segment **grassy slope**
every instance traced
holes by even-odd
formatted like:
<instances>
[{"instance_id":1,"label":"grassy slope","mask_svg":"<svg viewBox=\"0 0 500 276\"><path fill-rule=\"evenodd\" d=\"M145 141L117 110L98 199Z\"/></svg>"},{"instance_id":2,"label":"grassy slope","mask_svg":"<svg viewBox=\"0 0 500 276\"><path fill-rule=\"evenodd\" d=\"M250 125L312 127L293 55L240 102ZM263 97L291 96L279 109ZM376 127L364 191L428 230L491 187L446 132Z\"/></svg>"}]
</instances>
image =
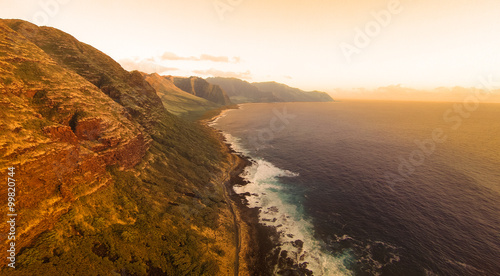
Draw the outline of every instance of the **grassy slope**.
<instances>
[{"instance_id":1,"label":"grassy slope","mask_svg":"<svg viewBox=\"0 0 500 276\"><path fill-rule=\"evenodd\" d=\"M37 241L36 245L20 254L18 276L28 272L34 275L55 275L62 272L67 272L71 275L85 275L92 267L92 275L125 272L130 275L215 275L229 269L228 260L232 259L234 245L231 239L233 233L232 226L227 218L227 207L222 195L222 188L217 180L221 175L224 156L217 149L217 142L207 137L211 134L201 129L175 125L170 131L153 137L154 141L143 162L134 170L120 171L115 167L108 168L115 181L113 185L99 192L80 199L74 203L70 212L65 215L53 230L45 232Z\"/></svg>"},{"instance_id":2,"label":"grassy slope","mask_svg":"<svg viewBox=\"0 0 500 276\"><path fill-rule=\"evenodd\" d=\"M31 39L45 46L43 50L54 58L52 67L78 73L90 82L83 83L96 89L91 83L96 84L100 91L125 107L131 114L131 122L148 124L146 129L152 140L149 148L141 163L133 169L121 170L119 165L106 168L113 179L112 184L72 202L69 211L50 229L41 234L32 245L22 250L18 256L17 269L8 275L121 275L211 275L232 273L231 266L235 252L234 235L227 203L223 198L222 177L230 165L228 159L213 133L199 125L185 121L158 109L154 95L148 95L151 91L138 79L124 73L105 57L101 57L88 46L75 41L71 44L57 45L57 41L68 41L62 32L49 28L43 28ZM26 82L29 76L18 74L11 77L13 81ZM142 103L151 104L152 114L140 114L148 111ZM79 87L67 86L67 92L73 95ZM91 101L85 101L89 108L96 108ZM15 124L15 118L11 118L7 125ZM83 50L82 54L75 53L76 49ZM12 24L23 24L18 22L8 22ZM3 267L2 273L8 273Z\"/></svg>"},{"instance_id":3,"label":"grassy slope","mask_svg":"<svg viewBox=\"0 0 500 276\"><path fill-rule=\"evenodd\" d=\"M171 77L173 82L177 87L186 92L219 104L222 105L231 105L232 103L229 98L225 91L221 89L221 87L209 83L205 80L201 78L197 77L191 77L187 78L181 77Z\"/></svg>"},{"instance_id":4,"label":"grassy slope","mask_svg":"<svg viewBox=\"0 0 500 276\"><path fill-rule=\"evenodd\" d=\"M196 119L203 115L207 111L219 108L221 105L215 103L188 93L175 86L173 82L168 79L157 74L152 74L148 75L145 75L145 79L155 88L165 107L172 114L191 120Z\"/></svg>"},{"instance_id":5,"label":"grassy slope","mask_svg":"<svg viewBox=\"0 0 500 276\"><path fill-rule=\"evenodd\" d=\"M78 74L94 85L116 102L125 107L130 115L146 129L151 131L156 121L170 115L165 110L154 89L145 81L139 72L129 72L125 70L115 61L100 51L91 46L81 42L72 36L57 29L49 27L39 27L33 24L20 20L4 20L11 28L28 39L46 53L62 67Z\"/></svg>"}]
</instances>

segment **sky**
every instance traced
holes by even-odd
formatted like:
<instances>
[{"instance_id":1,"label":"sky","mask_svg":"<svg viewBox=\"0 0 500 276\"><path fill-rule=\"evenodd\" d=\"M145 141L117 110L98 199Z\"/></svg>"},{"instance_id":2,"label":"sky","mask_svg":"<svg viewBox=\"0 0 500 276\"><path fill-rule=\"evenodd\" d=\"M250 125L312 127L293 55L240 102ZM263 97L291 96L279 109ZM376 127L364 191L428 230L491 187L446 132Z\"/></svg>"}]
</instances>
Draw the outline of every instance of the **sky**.
<instances>
[{"instance_id":1,"label":"sky","mask_svg":"<svg viewBox=\"0 0 500 276\"><path fill-rule=\"evenodd\" d=\"M164 75L213 77L237 77L251 82L276 81L306 90L320 90L332 93L352 89L402 86L417 89L431 89L441 87L479 87L481 77L492 76L500 81L500 1L496 0L324 0L187 0L183 1L165 0L0 0L0 18L17 18L60 29L97 48L121 63L128 70L137 69L149 73L156 72Z\"/></svg>"}]
</instances>

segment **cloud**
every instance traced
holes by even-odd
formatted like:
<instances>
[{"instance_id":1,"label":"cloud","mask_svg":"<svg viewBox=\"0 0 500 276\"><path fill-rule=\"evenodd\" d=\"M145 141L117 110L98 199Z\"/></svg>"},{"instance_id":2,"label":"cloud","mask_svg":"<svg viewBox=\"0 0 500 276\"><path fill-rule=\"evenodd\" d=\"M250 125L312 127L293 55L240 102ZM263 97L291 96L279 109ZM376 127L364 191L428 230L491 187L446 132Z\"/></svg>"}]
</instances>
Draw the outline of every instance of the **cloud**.
<instances>
[{"instance_id":1,"label":"cloud","mask_svg":"<svg viewBox=\"0 0 500 276\"><path fill-rule=\"evenodd\" d=\"M204 60L216 62L223 62L227 63L229 62L229 58L226 56L215 56L204 54L203 53L200 57L200 60Z\"/></svg>"},{"instance_id":2,"label":"cloud","mask_svg":"<svg viewBox=\"0 0 500 276\"><path fill-rule=\"evenodd\" d=\"M157 63L153 58L141 59L136 58L132 59L125 59L119 60L119 62L122 66L125 69L129 71L137 70L148 74L154 73L158 73L160 74L164 72L171 71L175 71L179 70L178 68L168 67L166 67Z\"/></svg>"},{"instance_id":3,"label":"cloud","mask_svg":"<svg viewBox=\"0 0 500 276\"><path fill-rule=\"evenodd\" d=\"M219 77L233 78L246 79L252 79L251 73L248 69L246 72L234 72L222 71L212 68L211 69L205 70L195 70L192 72L198 75L208 76Z\"/></svg>"},{"instance_id":4,"label":"cloud","mask_svg":"<svg viewBox=\"0 0 500 276\"><path fill-rule=\"evenodd\" d=\"M198 57L193 56L187 57L183 57L171 52L165 52L161 57L162 60L167 60L176 61L180 60L189 61L207 61L216 62L231 63L229 62L235 63L239 63L241 59L239 58L241 57L232 57L232 58L225 56L215 56L207 54L203 54Z\"/></svg>"},{"instance_id":5,"label":"cloud","mask_svg":"<svg viewBox=\"0 0 500 276\"><path fill-rule=\"evenodd\" d=\"M192 60L195 58L193 57L181 57L174 53L169 52L165 52L161 57L162 60Z\"/></svg>"}]
</instances>

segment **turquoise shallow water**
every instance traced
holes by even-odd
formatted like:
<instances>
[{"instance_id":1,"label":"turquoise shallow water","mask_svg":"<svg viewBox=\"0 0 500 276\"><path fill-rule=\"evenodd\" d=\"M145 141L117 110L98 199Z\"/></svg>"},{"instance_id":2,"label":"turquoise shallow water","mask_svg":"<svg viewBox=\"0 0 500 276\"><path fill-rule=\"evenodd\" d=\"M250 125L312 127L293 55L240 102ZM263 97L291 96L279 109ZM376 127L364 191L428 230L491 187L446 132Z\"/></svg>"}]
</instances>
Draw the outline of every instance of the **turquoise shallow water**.
<instances>
[{"instance_id":1,"label":"turquoise shallow water","mask_svg":"<svg viewBox=\"0 0 500 276\"><path fill-rule=\"evenodd\" d=\"M333 103L304 103L252 104L242 105L239 110L230 111L215 122L214 126L224 131L235 149L252 158L254 162L243 174L250 184L235 187L236 193L247 193L248 205L261 209L260 220L262 224L275 227L280 234L280 239L276 241L276 250L287 254L295 263L305 266L316 275L500 275L500 146L500 104L483 104L471 112L459 114L453 111L454 103L378 102L348 101ZM281 271L275 265L271 274Z\"/></svg>"}]
</instances>

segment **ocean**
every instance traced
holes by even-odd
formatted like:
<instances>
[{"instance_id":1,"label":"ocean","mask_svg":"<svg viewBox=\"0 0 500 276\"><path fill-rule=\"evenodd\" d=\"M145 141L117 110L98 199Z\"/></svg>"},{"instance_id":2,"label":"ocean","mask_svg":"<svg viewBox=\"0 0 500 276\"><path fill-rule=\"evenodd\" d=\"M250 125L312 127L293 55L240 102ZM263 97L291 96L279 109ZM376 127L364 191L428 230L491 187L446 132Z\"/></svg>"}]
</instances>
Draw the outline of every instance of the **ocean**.
<instances>
[{"instance_id":1,"label":"ocean","mask_svg":"<svg viewBox=\"0 0 500 276\"><path fill-rule=\"evenodd\" d=\"M343 101L331 103L281 103L240 105L239 109L227 111L212 123L213 127L222 131L232 148L252 161L241 176L246 181L234 186L234 191L241 195L249 208L259 208L259 223L275 230L278 236L272 240L272 248L265 257L269 275L500 275L500 104L478 104L415 102Z\"/></svg>"}]
</instances>

